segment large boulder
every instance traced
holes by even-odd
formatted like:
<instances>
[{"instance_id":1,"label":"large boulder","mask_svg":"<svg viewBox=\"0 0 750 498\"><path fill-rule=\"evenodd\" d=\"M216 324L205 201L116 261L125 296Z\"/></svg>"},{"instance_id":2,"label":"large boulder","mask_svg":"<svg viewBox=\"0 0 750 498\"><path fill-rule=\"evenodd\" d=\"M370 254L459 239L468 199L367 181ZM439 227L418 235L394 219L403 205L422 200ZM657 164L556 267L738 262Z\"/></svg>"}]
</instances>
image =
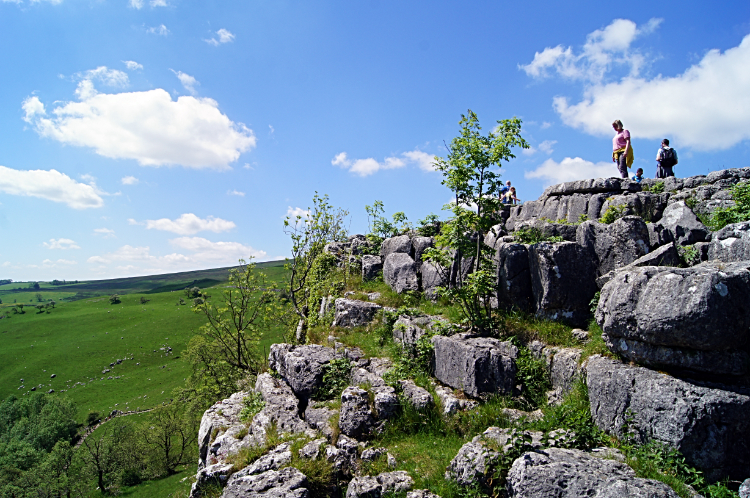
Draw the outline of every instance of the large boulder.
<instances>
[{"instance_id":1,"label":"large boulder","mask_svg":"<svg viewBox=\"0 0 750 498\"><path fill-rule=\"evenodd\" d=\"M335 310L333 326L342 327L354 327L366 325L373 321L377 312L383 308L380 305L370 302L356 300L344 298L338 298L335 302Z\"/></svg>"},{"instance_id":2,"label":"large boulder","mask_svg":"<svg viewBox=\"0 0 750 498\"><path fill-rule=\"evenodd\" d=\"M341 407L339 421L339 428L342 433L348 436L357 439L370 434L370 431L374 425L374 418L370 409L368 392L358 387L348 387L341 393Z\"/></svg>"},{"instance_id":3,"label":"large boulder","mask_svg":"<svg viewBox=\"0 0 750 498\"><path fill-rule=\"evenodd\" d=\"M416 385L413 380L403 380L399 381L405 401L418 410L424 410L433 404L433 399L431 394L425 389Z\"/></svg>"},{"instance_id":4,"label":"large boulder","mask_svg":"<svg viewBox=\"0 0 750 498\"><path fill-rule=\"evenodd\" d=\"M671 204L665 209L661 218L658 222L649 227L650 231L650 242L652 246L660 246L670 242L674 242L680 246L690 245L710 239L710 232L706 226L700 221L692 210L686 205L684 201L680 201Z\"/></svg>"},{"instance_id":5,"label":"large boulder","mask_svg":"<svg viewBox=\"0 0 750 498\"><path fill-rule=\"evenodd\" d=\"M419 289L416 263L409 254L402 252L394 252L386 255L383 270L383 275L385 283L397 293L402 293L406 291L416 291Z\"/></svg>"},{"instance_id":6,"label":"large boulder","mask_svg":"<svg viewBox=\"0 0 750 498\"><path fill-rule=\"evenodd\" d=\"M493 338L477 337L467 334L459 334L452 336L435 336L431 339L434 346L434 365L435 377L444 384L462 390L467 394L474 397L487 393L511 394L515 388L516 366L515 362L518 357L518 349L509 342L502 342Z\"/></svg>"},{"instance_id":7,"label":"large boulder","mask_svg":"<svg viewBox=\"0 0 750 498\"><path fill-rule=\"evenodd\" d=\"M431 247L433 247L434 243L433 237L429 237L417 236L412 239L412 245L414 249L414 257L415 261L420 262L422 261L422 256L425 250Z\"/></svg>"},{"instance_id":8,"label":"large boulder","mask_svg":"<svg viewBox=\"0 0 750 498\"><path fill-rule=\"evenodd\" d=\"M437 287L444 287L448 285L449 281L449 272L438 265L431 262L423 262L420 267L420 273L423 292L428 299L437 299Z\"/></svg>"},{"instance_id":9,"label":"large boulder","mask_svg":"<svg viewBox=\"0 0 750 498\"><path fill-rule=\"evenodd\" d=\"M383 261L381 256L373 255L362 255L361 259L362 271L362 281L369 281L375 279L380 271L381 273L383 269Z\"/></svg>"},{"instance_id":10,"label":"large boulder","mask_svg":"<svg viewBox=\"0 0 750 498\"><path fill-rule=\"evenodd\" d=\"M317 430L328 439L332 439L334 432L332 422L333 417L337 419L339 415L338 411L327 407L323 404L319 405L312 403L310 403L305 410L304 415L306 423L313 429Z\"/></svg>"},{"instance_id":11,"label":"large boulder","mask_svg":"<svg viewBox=\"0 0 750 498\"><path fill-rule=\"evenodd\" d=\"M336 357L335 351L331 348L313 344L309 345L295 346L290 344L281 343L271 345L269 357L269 367L277 371L292 389L297 397L307 399L313 396L321 386L324 372L324 366ZM362 303L368 305L373 303Z\"/></svg>"},{"instance_id":12,"label":"large boulder","mask_svg":"<svg viewBox=\"0 0 750 498\"><path fill-rule=\"evenodd\" d=\"M600 498L678 498L677 494L667 485L658 481L636 477L635 472L627 465L618 461L600 458L579 450L554 448L526 453L514 461L508 474L506 487L509 498L537 498L541 497L574 498L590 496Z\"/></svg>"},{"instance_id":13,"label":"large boulder","mask_svg":"<svg viewBox=\"0 0 750 498\"><path fill-rule=\"evenodd\" d=\"M394 472L385 472L375 476L364 476L356 477L349 483L346 494L346 498L379 498L384 495L390 493L394 494L409 491L415 483L406 471L396 471Z\"/></svg>"},{"instance_id":14,"label":"large boulder","mask_svg":"<svg viewBox=\"0 0 750 498\"><path fill-rule=\"evenodd\" d=\"M403 235L385 239L381 245L380 255L385 259L389 255L393 253L403 253L411 256L414 254L414 250L411 239L408 235Z\"/></svg>"},{"instance_id":15,"label":"large boulder","mask_svg":"<svg viewBox=\"0 0 750 498\"><path fill-rule=\"evenodd\" d=\"M596 259L598 276L625 266L635 261L649 252L649 233L645 222L637 216L625 216L610 224L605 224L592 221L588 221L580 225L577 232L577 243L588 250Z\"/></svg>"},{"instance_id":16,"label":"large boulder","mask_svg":"<svg viewBox=\"0 0 750 498\"><path fill-rule=\"evenodd\" d=\"M312 430L306 422L300 418L300 402L291 389L284 381L277 379L265 372L257 376L255 390L262 395L265 404L262 410L254 417L249 429L249 433L257 444L262 444L265 440L267 431L273 424L279 433L290 433L295 434L300 433L315 436L317 431Z\"/></svg>"},{"instance_id":17,"label":"large boulder","mask_svg":"<svg viewBox=\"0 0 750 498\"><path fill-rule=\"evenodd\" d=\"M266 498L306 498L310 496L308 489L309 484L306 476L296 469L290 466L279 471L271 470L258 474L246 474L241 471L233 475L229 480L220 498L245 498L249 497Z\"/></svg>"},{"instance_id":18,"label":"large boulder","mask_svg":"<svg viewBox=\"0 0 750 498\"><path fill-rule=\"evenodd\" d=\"M618 361L594 355L587 360L586 375L592 417L598 428L623 437L628 430L639 443L654 440L678 449L690 464L702 470L710 480L717 480L728 476L733 479L745 479L750 462L750 393L702 386L642 367L627 365Z\"/></svg>"},{"instance_id":19,"label":"large boulder","mask_svg":"<svg viewBox=\"0 0 750 498\"><path fill-rule=\"evenodd\" d=\"M674 267L681 266L682 262L678 249L674 242L671 242L655 249L626 266L621 269L611 271L597 278L597 284L600 289L615 276L618 271L625 269L630 269L634 267L651 266L661 266ZM699 249L698 259L704 261L708 258L702 256ZM707 243L698 243L698 246L704 245Z\"/></svg>"},{"instance_id":20,"label":"large boulder","mask_svg":"<svg viewBox=\"0 0 750 498\"><path fill-rule=\"evenodd\" d=\"M609 348L627 359L649 366L682 369L703 373L741 376L747 373L750 360L750 262L722 264L708 262L690 268L644 267L620 271L602 289L596 316Z\"/></svg>"},{"instance_id":21,"label":"large boulder","mask_svg":"<svg viewBox=\"0 0 750 498\"><path fill-rule=\"evenodd\" d=\"M214 404L204 412L200 423L198 436L199 462L198 466L199 470L217 463L222 455L226 455L230 450L221 448L222 444L213 444L219 430L224 432L230 427L243 425L239 418L240 413L244 407L243 399L249 394L245 392L237 392L228 398ZM234 443L238 442L234 438Z\"/></svg>"},{"instance_id":22,"label":"large boulder","mask_svg":"<svg viewBox=\"0 0 750 498\"><path fill-rule=\"evenodd\" d=\"M534 304L531 280L529 256L529 246L522 244L498 242L496 246L495 260L497 268L497 295L499 308L517 308L526 312L534 312Z\"/></svg>"},{"instance_id":23,"label":"large boulder","mask_svg":"<svg viewBox=\"0 0 750 498\"><path fill-rule=\"evenodd\" d=\"M717 260L728 263L733 262L750 260L750 222L742 222L728 225L720 230L712 234L711 242L708 251L708 256L709 260Z\"/></svg>"},{"instance_id":24,"label":"large boulder","mask_svg":"<svg viewBox=\"0 0 750 498\"><path fill-rule=\"evenodd\" d=\"M585 326L590 315L590 301L598 290L596 283L596 265L589 252L577 244L570 242L560 243L539 243L529 247L530 269L536 315L550 319L566 321L574 326Z\"/></svg>"}]
</instances>

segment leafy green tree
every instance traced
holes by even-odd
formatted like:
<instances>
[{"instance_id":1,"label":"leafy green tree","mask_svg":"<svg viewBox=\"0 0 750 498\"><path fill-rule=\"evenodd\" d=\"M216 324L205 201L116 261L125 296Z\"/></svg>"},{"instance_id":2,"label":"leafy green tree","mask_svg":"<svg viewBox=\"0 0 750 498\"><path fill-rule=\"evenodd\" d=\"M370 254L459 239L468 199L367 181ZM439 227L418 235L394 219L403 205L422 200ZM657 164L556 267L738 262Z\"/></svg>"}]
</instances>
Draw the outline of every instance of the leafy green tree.
<instances>
[{"instance_id":1,"label":"leafy green tree","mask_svg":"<svg viewBox=\"0 0 750 498\"><path fill-rule=\"evenodd\" d=\"M111 296L110 296L109 300L111 304L117 304L121 303L121 300L119 296L120 295L114 294Z\"/></svg>"},{"instance_id":2,"label":"leafy green tree","mask_svg":"<svg viewBox=\"0 0 750 498\"><path fill-rule=\"evenodd\" d=\"M116 494L124 474L129 470L142 468L142 456L143 448L139 447L137 435L132 424L118 420L112 420L84 439L82 444L76 454L81 460L85 474L89 476L103 494Z\"/></svg>"},{"instance_id":3,"label":"leafy green tree","mask_svg":"<svg viewBox=\"0 0 750 498\"><path fill-rule=\"evenodd\" d=\"M347 233L344 223L349 213L343 209L335 208L329 203L328 195L319 196L316 192L313 198L313 205L306 214L286 218L284 222L284 232L292 239L292 256L285 267L289 270L289 297L298 331L296 338L297 342L303 342L304 332L310 324L312 317L317 314L321 298L328 295L331 285L335 283L330 277L323 284L315 279L316 272L320 276L319 268L327 263L318 260L324 256L325 245L331 242L342 242L346 240Z\"/></svg>"},{"instance_id":4,"label":"leafy green tree","mask_svg":"<svg viewBox=\"0 0 750 498\"><path fill-rule=\"evenodd\" d=\"M499 195L502 184L500 169L502 163L514 158L513 147L529 148L528 144L521 136L521 120L517 118L498 121L493 131L484 136L476 114L470 110L460 120L460 134L451 141L446 158L436 158L435 167L444 174L442 183L454 192L455 200L450 209L453 213L453 219L445 225L437 239L438 248L427 251L427 258L438 264L441 268L449 268L454 258L473 257L473 272L457 286L441 289L442 295L460 305L465 319L474 329L483 330L492 327L492 312L489 301L494 290L493 265L490 251L483 244L484 235L497 222L493 215L500 206Z\"/></svg>"},{"instance_id":5,"label":"leafy green tree","mask_svg":"<svg viewBox=\"0 0 750 498\"><path fill-rule=\"evenodd\" d=\"M194 449L197 438L197 429L200 422L194 417L189 416L188 411L177 402L155 409L147 425L142 429L145 442L152 450L155 467L167 476L175 473L178 466L192 462L196 456Z\"/></svg>"},{"instance_id":6,"label":"leafy green tree","mask_svg":"<svg viewBox=\"0 0 750 498\"><path fill-rule=\"evenodd\" d=\"M35 296L38 302L43 302L44 300L44 298L42 294L40 293L36 293Z\"/></svg>"},{"instance_id":7,"label":"leafy green tree","mask_svg":"<svg viewBox=\"0 0 750 498\"><path fill-rule=\"evenodd\" d=\"M407 216L402 212L397 212L393 214L391 220L384 216L384 205L382 201L376 200L372 206L366 204L365 209L368 215L368 228L369 232L367 236L368 240L374 245L377 253L383 240L387 238L393 237L412 229L412 225L407 221Z\"/></svg>"}]
</instances>

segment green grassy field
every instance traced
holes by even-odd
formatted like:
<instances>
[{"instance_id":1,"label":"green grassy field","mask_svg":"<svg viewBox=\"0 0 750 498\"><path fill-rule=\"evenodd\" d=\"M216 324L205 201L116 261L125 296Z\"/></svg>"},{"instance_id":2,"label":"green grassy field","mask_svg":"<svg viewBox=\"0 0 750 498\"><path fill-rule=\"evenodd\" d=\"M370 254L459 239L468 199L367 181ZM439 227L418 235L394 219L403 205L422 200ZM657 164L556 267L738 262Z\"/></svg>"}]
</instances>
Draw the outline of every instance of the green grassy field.
<instances>
[{"instance_id":1,"label":"green grassy field","mask_svg":"<svg viewBox=\"0 0 750 498\"><path fill-rule=\"evenodd\" d=\"M78 408L77 421L82 422L90 411L105 413L118 409L123 411L153 407L169 399L173 389L182 385L189 372L189 365L180 358L190 339L206 321L201 315L193 313L189 305L175 305L184 294L179 290L150 293L155 287L176 286L207 278L204 272L191 272L189 276L202 277L185 280L185 274L174 274L170 280L164 276L134 279L127 285L138 286L146 291L139 293L121 294L122 303L111 305L107 296L124 284L120 281L110 282L109 290L105 280L97 283L101 296L69 302L59 302L60 287L75 287L86 283L69 286L41 286L42 290L30 292L33 297L38 291L46 299L55 299L59 303L48 313L38 313L35 308L26 306L26 314L11 314L9 318L0 319L0 400L10 395L22 396L35 386L37 391L46 392L51 389L73 400ZM284 263L274 262L257 265L274 280L282 279ZM283 330L276 328L268 332L262 343L266 348L281 337ZM0 297L7 304L6 295L14 295L7 291ZM4 304L0 311L8 311L12 305ZM141 297L151 300L144 305L140 304ZM219 291L216 287L212 293L218 297ZM119 359L124 361L111 367ZM18 287L17 282L8 285Z\"/></svg>"}]
</instances>

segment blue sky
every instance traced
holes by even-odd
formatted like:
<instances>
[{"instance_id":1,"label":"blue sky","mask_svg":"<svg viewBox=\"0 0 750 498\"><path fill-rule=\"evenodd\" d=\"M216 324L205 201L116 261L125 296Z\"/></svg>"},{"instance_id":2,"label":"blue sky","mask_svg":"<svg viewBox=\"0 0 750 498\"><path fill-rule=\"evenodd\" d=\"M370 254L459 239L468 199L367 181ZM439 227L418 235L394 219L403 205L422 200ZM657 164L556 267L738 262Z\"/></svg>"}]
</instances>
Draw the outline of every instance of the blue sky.
<instances>
[{"instance_id":1,"label":"blue sky","mask_svg":"<svg viewBox=\"0 0 750 498\"><path fill-rule=\"evenodd\" d=\"M750 163L750 2L567 2L563 8L548 2L251 1L117 0L0 0L0 279L32 280L108 278L228 266L239 258L276 259L289 254L290 242L281 229L285 215L307 209L315 192L330 194L332 203L350 211L350 232L367 231L365 205L382 199L388 214L403 210L413 223L440 209L451 196L431 167L431 157L445 155L443 144L456 135L461 114L472 108L487 131L501 118L522 117L523 135L533 147L501 168L523 200L537 199L546 185L575 179L618 174L610 160L611 122L618 117L632 133L637 166L653 177L660 138L669 137L681 157L675 173L683 177Z\"/></svg>"}]
</instances>

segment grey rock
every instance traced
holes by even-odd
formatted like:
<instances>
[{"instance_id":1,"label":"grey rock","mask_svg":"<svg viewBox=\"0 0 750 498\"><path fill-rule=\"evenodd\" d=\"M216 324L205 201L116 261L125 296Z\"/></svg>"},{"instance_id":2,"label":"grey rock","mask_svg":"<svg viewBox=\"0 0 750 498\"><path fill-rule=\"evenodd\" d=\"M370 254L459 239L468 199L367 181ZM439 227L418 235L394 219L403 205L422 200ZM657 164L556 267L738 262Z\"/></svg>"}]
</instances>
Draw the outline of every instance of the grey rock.
<instances>
[{"instance_id":1,"label":"grey rock","mask_svg":"<svg viewBox=\"0 0 750 498\"><path fill-rule=\"evenodd\" d=\"M291 443L284 443L269 451L269 452L256 460L244 469L241 471L246 475L260 474L269 470L277 470L291 461L292 455L290 450L291 446Z\"/></svg>"},{"instance_id":2,"label":"grey rock","mask_svg":"<svg viewBox=\"0 0 750 498\"><path fill-rule=\"evenodd\" d=\"M514 307L527 312L534 312L534 304L531 280L528 246L523 244L498 242L496 246L495 260L497 268L497 295L499 308L508 309Z\"/></svg>"},{"instance_id":3,"label":"grey rock","mask_svg":"<svg viewBox=\"0 0 750 498\"><path fill-rule=\"evenodd\" d=\"M532 412L528 412L516 409L509 408L505 408L500 411L512 423L520 420L535 421L541 420L544 416L542 411L539 409Z\"/></svg>"},{"instance_id":4,"label":"grey rock","mask_svg":"<svg viewBox=\"0 0 750 498\"><path fill-rule=\"evenodd\" d=\"M356 387L348 387L343 392L341 396L341 409L339 421L339 428L342 434L358 439L369 434L374 424L374 420L369 405L369 397L367 391Z\"/></svg>"},{"instance_id":5,"label":"grey rock","mask_svg":"<svg viewBox=\"0 0 750 498\"><path fill-rule=\"evenodd\" d=\"M317 430L327 438L330 440L333 435L333 427L331 423L332 417L338 418L339 412L324 406L316 406L311 402L306 409L304 414L305 420L310 427Z\"/></svg>"},{"instance_id":6,"label":"grey rock","mask_svg":"<svg viewBox=\"0 0 750 498\"><path fill-rule=\"evenodd\" d=\"M664 211L660 220L654 224L654 232L656 239L651 241L653 245L662 245L666 243L673 242L680 246L691 245L697 242L703 242L709 239L710 232L704 224L700 221L692 210L686 205L684 201L679 201L669 205Z\"/></svg>"},{"instance_id":7,"label":"grey rock","mask_svg":"<svg viewBox=\"0 0 750 498\"><path fill-rule=\"evenodd\" d=\"M388 467L392 469L396 468L398 464L396 459L392 454L388 453L387 454L387 463Z\"/></svg>"},{"instance_id":8,"label":"grey rock","mask_svg":"<svg viewBox=\"0 0 750 498\"><path fill-rule=\"evenodd\" d=\"M436 317L425 315L413 317L406 315L401 315L396 321L393 326L393 336L394 340L406 346L414 346L421 337L429 331L434 331L436 327L444 327L449 326L449 322Z\"/></svg>"},{"instance_id":9,"label":"grey rock","mask_svg":"<svg viewBox=\"0 0 750 498\"><path fill-rule=\"evenodd\" d=\"M336 446L327 446L325 449L325 456L327 461L331 462L340 477L344 477L350 475L355 468L358 455L358 446L357 441L350 438L345 435L340 434Z\"/></svg>"},{"instance_id":10,"label":"grey rock","mask_svg":"<svg viewBox=\"0 0 750 498\"><path fill-rule=\"evenodd\" d=\"M369 362L366 368L370 372L380 377L389 369L393 366L392 361L388 358L380 358L374 357L369 359Z\"/></svg>"},{"instance_id":11,"label":"grey rock","mask_svg":"<svg viewBox=\"0 0 750 498\"><path fill-rule=\"evenodd\" d=\"M577 243L595 255L597 262L597 272L599 276L608 272L625 266L635 261L649 252L649 233L645 222L637 216L626 216L608 225L592 221L588 221L580 225L577 232Z\"/></svg>"},{"instance_id":12,"label":"grey rock","mask_svg":"<svg viewBox=\"0 0 750 498\"><path fill-rule=\"evenodd\" d=\"M349 484L346 494L346 498L380 498L383 494L390 493L396 493L410 490L413 485L413 479L404 471L397 471L393 472L384 472L375 477L369 476L355 477Z\"/></svg>"},{"instance_id":13,"label":"grey rock","mask_svg":"<svg viewBox=\"0 0 750 498\"><path fill-rule=\"evenodd\" d=\"M364 249L370 246L370 244L365 235L357 234L358 235L353 235L348 238L352 254L361 255Z\"/></svg>"},{"instance_id":14,"label":"grey rock","mask_svg":"<svg viewBox=\"0 0 750 498\"><path fill-rule=\"evenodd\" d=\"M307 477L295 468L288 467L278 471L272 470L256 475L246 475L241 471L235 474L230 479L220 498L309 498Z\"/></svg>"},{"instance_id":15,"label":"grey rock","mask_svg":"<svg viewBox=\"0 0 750 498\"><path fill-rule=\"evenodd\" d=\"M254 417L249 430L255 440L259 443L265 441L266 431L274 423L279 433L303 433L315 437L316 433L299 416L300 410L299 401L289 386L284 382L274 378L267 373L261 373L257 378L255 390L261 394L265 403L264 408Z\"/></svg>"},{"instance_id":16,"label":"grey rock","mask_svg":"<svg viewBox=\"0 0 750 498\"><path fill-rule=\"evenodd\" d=\"M511 394L515 386L516 367L515 362L518 356L518 349L509 342L502 342L496 339L476 337L466 334L459 334L452 336L435 336L431 339L434 346L435 377L441 382L454 388L463 390L467 394L475 397L485 393L494 393Z\"/></svg>"},{"instance_id":17,"label":"grey rock","mask_svg":"<svg viewBox=\"0 0 750 498\"><path fill-rule=\"evenodd\" d=\"M298 453L301 459L302 458L314 460L317 459L320 454L322 449L326 442L326 438L321 438L311 441L306 444L300 449Z\"/></svg>"},{"instance_id":18,"label":"grey rock","mask_svg":"<svg viewBox=\"0 0 750 498\"><path fill-rule=\"evenodd\" d=\"M541 243L530 246L529 251L531 278L536 314L548 319L565 321L574 326L585 326L590 315L590 301L598 290L596 283L596 265L588 250L571 241L561 243Z\"/></svg>"},{"instance_id":19,"label":"grey rock","mask_svg":"<svg viewBox=\"0 0 750 498\"><path fill-rule=\"evenodd\" d=\"M722 264L714 261L689 268L645 267L620 271L603 287L596 314L596 320L602 328L609 349L641 364L657 367L669 367L715 374L744 375L748 368L750 340L750 309L746 305L750 296L750 262Z\"/></svg>"},{"instance_id":20,"label":"grey rock","mask_svg":"<svg viewBox=\"0 0 750 498\"><path fill-rule=\"evenodd\" d=\"M587 342L589 339L589 332L585 330L579 329L573 329L571 332L575 339L583 343Z\"/></svg>"},{"instance_id":21,"label":"grey rock","mask_svg":"<svg viewBox=\"0 0 750 498\"><path fill-rule=\"evenodd\" d=\"M367 294L368 300L373 301L375 301L381 297L381 293L379 292L374 292Z\"/></svg>"},{"instance_id":22,"label":"grey rock","mask_svg":"<svg viewBox=\"0 0 750 498\"><path fill-rule=\"evenodd\" d=\"M575 498L585 496L594 496L600 498L677 498L678 495L663 483L653 480L637 478L634 471L623 463L596 457L579 450L552 448L536 452L527 452L514 461L508 474L506 489L509 497L516 498L556 497L563 498Z\"/></svg>"},{"instance_id":23,"label":"grey rock","mask_svg":"<svg viewBox=\"0 0 750 498\"><path fill-rule=\"evenodd\" d=\"M384 420L393 417L397 412L400 406L400 403L394 387L383 385L372 388L374 394L374 402L373 402L375 413L378 419Z\"/></svg>"},{"instance_id":24,"label":"grey rock","mask_svg":"<svg viewBox=\"0 0 750 498\"><path fill-rule=\"evenodd\" d=\"M750 222L743 222L728 225L720 230L712 234L712 237L708 251L708 256L709 260L718 260L726 263L750 260Z\"/></svg>"},{"instance_id":25,"label":"grey rock","mask_svg":"<svg viewBox=\"0 0 750 498\"><path fill-rule=\"evenodd\" d=\"M361 455L361 460L371 462L376 460L387 453L387 448L381 447L376 448L370 448L363 451Z\"/></svg>"},{"instance_id":26,"label":"grey rock","mask_svg":"<svg viewBox=\"0 0 750 498\"><path fill-rule=\"evenodd\" d=\"M601 206L599 217L603 216L607 209L611 206L622 206L624 210L623 214L627 216L637 216L649 221L655 221L659 220L668 204L668 200L672 195L669 193L656 194L647 192L638 192L616 195L605 199Z\"/></svg>"},{"instance_id":27,"label":"grey rock","mask_svg":"<svg viewBox=\"0 0 750 498\"><path fill-rule=\"evenodd\" d=\"M380 271L381 273L383 269L383 261L380 255L362 255L361 259L362 271L362 281L369 281L375 279Z\"/></svg>"},{"instance_id":28,"label":"grey rock","mask_svg":"<svg viewBox=\"0 0 750 498\"><path fill-rule=\"evenodd\" d=\"M406 498L441 498L440 496L433 493L426 489L419 490L415 490L407 493Z\"/></svg>"},{"instance_id":29,"label":"grey rock","mask_svg":"<svg viewBox=\"0 0 750 498\"><path fill-rule=\"evenodd\" d=\"M395 253L403 253L413 257L414 253L414 250L411 239L408 235L403 235L385 239L382 243L380 253L384 260L386 259L388 255Z\"/></svg>"},{"instance_id":30,"label":"grey rock","mask_svg":"<svg viewBox=\"0 0 750 498\"><path fill-rule=\"evenodd\" d=\"M378 311L382 309L380 305L370 302L341 298L335 300L335 312L333 326L342 327L355 327L369 324L375 317Z\"/></svg>"},{"instance_id":31,"label":"grey rock","mask_svg":"<svg viewBox=\"0 0 750 498\"><path fill-rule=\"evenodd\" d=\"M502 224L494 225L485 235L484 240L485 245L496 250L496 246L507 233Z\"/></svg>"},{"instance_id":32,"label":"grey rock","mask_svg":"<svg viewBox=\"0 0 750 498\"><path fill-rule=\"evenodd\" d=\"M368 385L372 387L377 387L384 386L385 384L384 380L379 376L371 372L364 368L358 367L354 367L351 371L351 385L359 386Z\"/></svg>"},{"instance_id":33,"label":"grey rock","mask_svg":"<svg viewBox=\"0 0 750 498\"><path fill-rule=\"evenodd\" d=\"M560 389L564 394L570 391L574 383L581 378L581 368L579 363L582 353L582 349L572 348L555 348L556 350L551 360L550 371L550 379L553 389Z\"/></svg>"},{"instance_id":34,"label":"grey rock","mask_svg":"<svg viewBox=\"0 0 750 498\"><path fill-rule=\"evenodd\" d=\"M418 410L424 410L433 404L433 399L429 392L425 389L418 386L411 380L401 380L400 383L404 397L411 406Z\"/></svg>"},{"instance_id":35,"label":"grey rock","mask_svg":"<svg viewBox=\"0 0 750 498\"><path fill-rule=\"evenodd\" d=\"M597 284L600 289L615 276L616 272L625 269L629 269L634 267L649 266L662 266L675 267L680 266L682 262L676 246L674 242L670 242L662 246L637 259L637 260L621 269L611 271L597 278ZM701 245L706 243L697 243Z\"/></svg>"},{"instance_id":36,"label":"grey rock","mask_svg":"<svg viewBox=\"0 0 750 498\"><path fill-rule=\"evenodd\" d=\"M417 236L412 239L412 243L414 250L414 258L416 262L422 262L422 255L427 248L433 247L434 243L434 238L430 237Z\"/></svg>"},{"instance_id":37,"label":"grey rock","mask_svg":"<svg viewBox=\"0 0 750 498\"><path fill-rule=\"evenodd\" d=\"M408 254L401 252L396 252L386 255L383 270L383 275L385 283L397 293L402 293L406 291L417 291L418 287L417 266L414 260Z\"/></svg>"},{"instance_id":38,"label":"grey rock","mask_svg":"<svg viewBox=\"0 0 750 498\"><path fill-rule=\"evenodd\" d=\"M196 478L191 487L189 498L200 498L202 495L202 490L209 485L218 485L223 487L227 482L234 468L232 464L219 463L197 470Z\"/></svg>"},{"instance_id":39,"label":"grey rock","mask_svg":"<svg viewBox=\"0 0 750 498\"><path fill-rule=\"evenodd\" d=\"M289 385L297 396L303 399L307 399L313 396L321 386L324 372L324 366L336 357L334 349L314 344L309 345L297 346L282 343L270 345L269 364L270 368L275 369ZM341 299L337 299L337 317L338 315L338 303ZM372 303L363 303L369 305Z\"/></svg>"},{"instance_id":40,"label":"grey rock","mask_svg":"<svg viewBox=\"0 0 750 498\"><path fill-rule=\"evenodd\" d=\"M741 485L739 489L739 492L740 498L750 498L750 478L747 478Z\"/></svg>"},{"instance_id":41,"label":"grey rock","mask_svg":"<svg viewBox=\"0 0 750 498\"><path fill-rule=\"evenodd\" d=\"M420 268L421 281L424 294L429 299L436 299L437 297L436 293L437 287L443 287L448 285L447 271L446 271L439 266L429 262L423 262Z\"/></svg>"},{"instance_id":42,"label":"grey rock","mask_svg":"<svg viewBox=\"0 0 750 498\"><path fill-rule=\"evenodd\" d=\"M201 419L198 436L199 458L199 470L218 463L221 458L229 453L229 448L221 448L222 444L217 445L213 444L217 436L216 431L242 425L239 415L244 407L243 399L249 394L245 392L237 392L228 398L216 403L206 410Z\"/></svg>"},{"instance_id":43,"label":"grey rock","mask_svg":"<svg viewBox=\"0 0 750 498\"><path fill-rule=\"evenodd\" d=\"M545 238L552 237L560 237L565 241L576 242L576 236L577 226L565 223L560 223L550 222L546 220L538 219L534 219L515 224L515 230L517 231L526 228L532 228L540 231Z\"/></svg>"},{"instance_id":44,"label":"grey rock","mask_svg":"<svg viewBox=\"0 0 750 498\"><path fill-rule=\"evenodd\" d=\"M592 417L598 427L610 433L622 436L627 424L637 442L655 440L678 449L691 465L701 469L709 480L717 480L728 476L733 479L745 478L750 463L750 395L734 391L702 386L642 367L626 365L617 361L594 355L587 360L586 375Z\"/></svg>"}]
</instances>

